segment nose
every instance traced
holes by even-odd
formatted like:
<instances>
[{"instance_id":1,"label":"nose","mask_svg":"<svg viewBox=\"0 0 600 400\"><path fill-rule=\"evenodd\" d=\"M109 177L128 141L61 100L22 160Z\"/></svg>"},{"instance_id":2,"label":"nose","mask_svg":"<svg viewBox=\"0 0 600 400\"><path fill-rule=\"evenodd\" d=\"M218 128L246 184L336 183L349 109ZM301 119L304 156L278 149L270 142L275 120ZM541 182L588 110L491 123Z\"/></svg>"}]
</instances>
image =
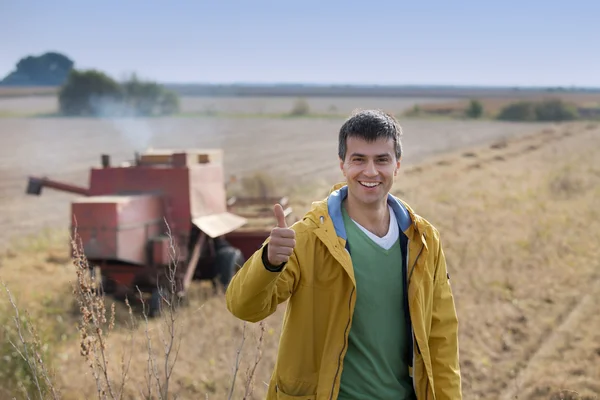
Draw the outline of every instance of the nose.
<instances>
[{"instance_id":1,"label":"nose","mask_svg":"<svg viewBox=\"0 0 600 400\"><path fill-rule=\"evenodd\" d=\"M377 176L378 172L375 166L375 164L373 160L369 160L367 164L364 171L365 176L369 177L373 177Z\"/></svg>"}]
</instances>

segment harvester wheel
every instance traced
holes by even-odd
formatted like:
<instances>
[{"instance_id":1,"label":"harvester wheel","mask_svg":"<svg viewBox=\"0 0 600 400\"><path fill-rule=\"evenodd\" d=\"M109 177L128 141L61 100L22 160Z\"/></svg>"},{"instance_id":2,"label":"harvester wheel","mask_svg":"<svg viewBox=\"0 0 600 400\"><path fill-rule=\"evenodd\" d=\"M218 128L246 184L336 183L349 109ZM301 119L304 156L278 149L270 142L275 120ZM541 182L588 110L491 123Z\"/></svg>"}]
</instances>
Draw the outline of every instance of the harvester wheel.
<instances>
[{"instance_id":1,"label":"harvester wheel","mask_svg":"<svg viewBox=\"0 0 600 400\"><path fill-rule=\"evenodd\" d=\"M241 251L237 248L230 246L226 246L221 248L217 251L215 263L216 263L216 268L219 279L225 290L226 290L232 278L242 266L244 264L245 260Z\"/></svg>"},{"instance_id":2,"label":"harvester wheel","mask_svg":"<svg viewBox=\"0 0 600 400\"><path fill-rule=\"evenodd\" d=\"M182 294L174 294L166 287L161 287L160 289L157 287L152 290L149 303L148 317L153 318L159 316L166 307L167 312L171 307L173 311L177 310L179 307L186 306L188 301L186 296Z\"/></svg>"},{"instance_id":3,"label":"harvester wheel","mask_svg":"<svg viewBox=\"0 0 600 400\"><path fill-rule=\"evenodd\" d=\"M154 288L152 291L150 299L149 306L148 317L151 318L158 317L156 316L160 315L162 300L161 294L158 288Z\"/></svg>"}]
</instances>

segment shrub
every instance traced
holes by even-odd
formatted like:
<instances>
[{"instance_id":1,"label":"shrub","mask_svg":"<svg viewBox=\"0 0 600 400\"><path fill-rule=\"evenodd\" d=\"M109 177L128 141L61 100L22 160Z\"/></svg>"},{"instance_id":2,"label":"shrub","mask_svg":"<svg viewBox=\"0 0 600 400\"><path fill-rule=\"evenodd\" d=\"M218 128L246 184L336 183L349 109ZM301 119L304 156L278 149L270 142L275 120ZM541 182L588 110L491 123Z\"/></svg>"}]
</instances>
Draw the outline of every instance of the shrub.
<instances>
[{"instance_id":1,"label":"shrub","mask_svg":"<svg viewBox=\"0 0 600 400\"><path fill-rule=\"evenodd\" d=\"M291 116L303 116L308 115L310 111L310 107L307 101L306 100L301 98L296 100L290 113Z\"/></svg>"},{"instance_id":2,"label":"shrub","mask_svg":"<svg viewBox=\"0 0 600 400\"><path fill-rule=\"evenodd\" d=\"M496 119L502 120L511 121L536 121L535 105L531 102L525 101L518 101L520 102L513 103L506 106L502 109Z\"/></svg>"},{"instance_id":3,"label":"shrub","mask_svg":"<svg viewBox=\"0 0 600 400\"><path fill-rule=\"evenodd\" d=\"M123 93L121 88L117 82L102 72L95 70L82 71L72 70L69 75L67 81L61 88L59 92L59 105L61 113L65 115L70 115L89 116L98 114L105 104L117 104L123 99Z\"/></svg>"},{"instance_id":4,"label":"shrub","mask_svg":"<svg viewBox=\"0 0 600 400\"><path fill-rule=\"evenodd\" d=\"M559 99L547 99L539 102L521 101L507 105L498 114L497 119L511 121L545 121L543 122L554 121L558 122L578 119L579 115L576 108Z\"/></svg>"},{"instance_id":5,"label":"shrub","mask_svg":"<svg viewBox=\"0 0 600 400\"><path fill-rule=\"evenodd\" d=\"M567 104L559 99L548 99L536 104L535 109L536 119L539 121L559 121L574 120L579 117L577 110L572 106Z\"/></svg>"},{"instance_id":6,"label":"shrub","mask_svg":"<svg viewBox=\"0 0 600 400\"><path fill-rule=\"evenodd\" d=\"M484 109L483 106L480 101L472 99L469 103L469 105L467 109L466 108L466 113L467 117L476 119L481 117L483 114Z\"/></svg>"},{"instance_id":7,"label":"shrub","mask_svg":"<svg viewBox=\"0 0 600 400\"><path fill-rule=\"evenodd\" d=\"M25 395L33 393L37 393L42 398L58 398L58 392L52 383L51 364L51 349L47 335L37 331L34 320L31 316L21 314L12 295L7 287L3 284L4 288L8 295L9 301L15 312L13 317L9 318L8 310L2 310L2 323L3 329L0 333L0 394L11 396L19 392Z\"/></svg>"}]
</instances>

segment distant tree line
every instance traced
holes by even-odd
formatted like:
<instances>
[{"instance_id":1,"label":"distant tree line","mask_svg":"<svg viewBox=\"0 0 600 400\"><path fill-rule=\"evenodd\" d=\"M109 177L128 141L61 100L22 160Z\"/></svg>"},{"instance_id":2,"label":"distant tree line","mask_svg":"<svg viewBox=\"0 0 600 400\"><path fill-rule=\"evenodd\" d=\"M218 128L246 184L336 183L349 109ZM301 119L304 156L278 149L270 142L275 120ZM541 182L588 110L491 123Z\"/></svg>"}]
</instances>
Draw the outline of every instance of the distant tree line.
<instances>
[{"instance_id":1,"label":"distant tree line","mask_svg":"<svg viewBox=\"0 0 600 400\"><path fill-rule=\"evenodd\" d=\"M59 106L61 114L71 116L147 116L172 114L179 111L179 99L176 93L154 82L140 80L134 75L124 82L118 82L101 71L95 70L78 70L74 68L74 62L66 55L55 52L48 52L38 56L28 55L17 62L15 70L5 77L0 83L3 86L50 86L59 87Z\"/></svg>"},{"instance_id":2,"label":"distant tree line","mask_svg":"<svg viewBox=\"0 0 600 400\"><path fill-rule=\"evenodd\" d=\"M61 114L71 116L96 116L103 117L126 116L146 116L167 115L177 113L180 107L179 98L177 94L154 82L140 80L134 75L124 82L120 83L102 72L94 69L81 71L77 70L71 71L66 82L59 91L59 105Z\"/></svg>"},{"instance_id":3,"label":"distant tree line","mask_svg":"<svg viewBox=\"0 0 600 400\"><path fill-rule=\"evenodd\" d=\"M453 118L460 118L479 119L485 117L503 121L529 122L556 122L586 119L600 119L600 106L584 106L575 104L556 97L551 97L538 100L519 100L505 105L497 112L486 111L484 103L477 99L471 99L466 106L458 106L454 104L428 105L422 107L417 104L403 114L410 117L427 116L443 116Z\"/></svg>"},{"instance_id":4,"label":"distant tree line","mask_svg":"<svg viewBox=\"0 0 600 400\"><path fill-rule=\"evenodd\" d=\"M578 119L580 116L576 107L561 100L562 99L552 98L536 101L526 101L524 100L511 103L503 107L496 116L496 119L507 121L529 121L548 122L553 121L558 122ZM471 100L464 114L470 118L481 118L484 114L484 108L481 102L477 100Z\"/></svg>"},{"instance_id":5,"label":"distant tree line","mask_svg":"<svg viewBox=\"0 0 600 400\"><path fill-rule=\"evenodd\" d=\"M560 99L548 99L539 101L519 101L505 106L498 114L497 119L508 121L542 121L546 122L553 121L564 121L575 120L580 117L579 113L576 107L567 103Z\"/></svg>"}]
</instances>

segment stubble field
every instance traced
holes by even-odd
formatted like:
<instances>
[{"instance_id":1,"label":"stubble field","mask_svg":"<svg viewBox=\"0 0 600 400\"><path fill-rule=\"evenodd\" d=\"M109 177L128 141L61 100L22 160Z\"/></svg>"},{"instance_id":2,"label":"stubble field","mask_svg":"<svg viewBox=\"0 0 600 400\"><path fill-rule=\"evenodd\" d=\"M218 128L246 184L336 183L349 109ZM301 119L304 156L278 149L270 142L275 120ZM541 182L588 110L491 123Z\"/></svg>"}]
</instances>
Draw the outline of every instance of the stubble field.
<instances>
[{"instance_id":1,"label":"stubble field","mask_svg":"<svg viewBox=\"0 0 600 400\"><path fill-rule=\"evenodd\" d=\"M394 191L441 230L461 323L461 359L465 399L592 399L600 393L600 335L600 325L595 306L600 295L597 239L600 235L600 216L596 206L600 197L600 127L585 123L552 125L481 122L403 120L405 161ZM342 118L184 118L141 121L101 121L84 119L0 118L0 182L1 236L0 275L22 307L31 310L49 341L58 383L65 398L94 398L95 385L80 354L69 284L75 277L69 262L64 235L53 230L67 227L70 195L45 190L41 199L24 195L27 174L45 175L85 185L88 166L99 164L100 153L111 153L115 162L131 158L134 151L147 147L223 147L227 174L266 173L281 181L281 190L290 190L293 182L303 188L293 200L299 214L339 178L336 136ZM182 344L172 386L184 398L226 399L243 325L226 312L222 297L205 297L203 288L197 285L191 303L180 315ZM144 384L146 356L144 328L139 328L135 345L129 346L124 328L115 331L107 344L115 357L133 348L128 397L136 398ZM262 398L275 358L283 308L266 320L261 361L257 370L253 399ZM248 328L235 398L242 398L245 367L253 365L259 327L252 324ZM11 240L47 227L54 231L12 244ZM153 336L162 321L151 321L150 330ZM356 106L369 107L373 104L356 100ZM388 105L391 111L409 105ZM2 296L0 307L9 306ZM354 102L339 107L355 108Z\"/></svg>"},{"instance_id":2,"label":"stubble field","mask_svg":"<svg viewBox=\"0 0 600 400\"><path fill-rule=\"evenodd\" d=\"M67 226L70 195L45 189L41 198L24 196L28 175L41 176L86 186L90 166L99 166L101 154L110 154L114 163L133 159L135 151L142 151L149 147L160 148L220 148L224 151L226 175L240 177L257 174L265 174L289 188L295 184L298 188L314 181L332 183L340 178L337 156L337 132L343 121L342 117L263 118L253 117L219 118L207 117L195 118L113 119L108 120L55 118L0 118L0 210L0 224L11 228L0 231L0 247L5 246L11 238L29 234L46 227ZM551 124L502 123L483 121L430 121L408 120L402 122L406 152L402 165L409 166L429 156L496 139L513 137ZM239 110L250 114L262 104L267 104L270 110L289 110L293 103L292 99L191 99L184 100L184 108L195 110L208 103L218 103L220 109L226 111ZM391 112L400 111L421 100L362 99L362 103L368 107L380 107ZM341 99L338 106L346 115L361 104L361 99ZM310 99L312 108L331 103L335 104L336 99ZM31 110L35 109L38 101L54 101L50 98L32 98ZM11 100L20 104L26 100L19 98Z\"/></svg>"}]
</instances>

